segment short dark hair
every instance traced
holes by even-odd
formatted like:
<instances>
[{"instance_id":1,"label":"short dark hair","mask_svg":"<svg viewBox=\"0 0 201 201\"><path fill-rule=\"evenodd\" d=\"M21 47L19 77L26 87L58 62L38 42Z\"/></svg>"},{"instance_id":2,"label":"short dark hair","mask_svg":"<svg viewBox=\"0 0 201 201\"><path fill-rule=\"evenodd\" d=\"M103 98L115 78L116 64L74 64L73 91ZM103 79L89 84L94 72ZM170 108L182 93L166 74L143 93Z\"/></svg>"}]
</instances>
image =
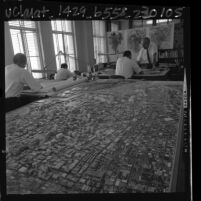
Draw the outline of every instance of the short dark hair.
<instances>
[{"instance_id":1,"label":"short dark hair","mask_svg":"<svg viewBox=\"0 0 201 201\"><path fill-rule=\"evenodd\" d=\"M132 53L131 55L131 51L128 50L123 53L123 57L131 57Z\"/></svg>"},{"instance_id":2,"label":"short dark hair","mask_svg":"<svg viewBox=\"0 0 201 201\"><path fill-rule=\"evenodd\" d=\"M66 63L62 63L61 66L61 68L68 68L68 65Z\"/></svg>"},{"instance_id":3,"label":"short dark hair","mask_svg":"<svg viewBox=\"0 0 201 201\"><path fill-rule=\"evenodd\" d=\"M27 60L26 55L21 53L18 53L14 55L13 59L13 63L18 65L25 64L26 64Z\"/></svg>"},{"instance_id":4,"label":"short dark hair","mask_svg":"<svg viewBox=\"0 0 201 201\"><path fill-rule=\"evenodd\" d=\"M145 42L145 40L149 42L150 42L150 38L149 37L145 37L144 40Z\"/></svg>"}]
</instances>

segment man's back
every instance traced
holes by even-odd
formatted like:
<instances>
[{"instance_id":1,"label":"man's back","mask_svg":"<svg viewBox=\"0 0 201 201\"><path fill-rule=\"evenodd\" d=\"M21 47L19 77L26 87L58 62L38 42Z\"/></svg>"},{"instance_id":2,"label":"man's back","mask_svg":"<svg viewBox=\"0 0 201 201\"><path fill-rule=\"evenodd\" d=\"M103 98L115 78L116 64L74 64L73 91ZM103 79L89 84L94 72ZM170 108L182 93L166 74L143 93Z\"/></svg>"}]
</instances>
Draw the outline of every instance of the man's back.
<instances>
[{"instance_id":1,"label":"man's back","mask_svg":"<svg viewBox=\"0 0 201 201\"><path fill-rule=\"evenodd\" d=\"M117 75L121 75L125 77L126 78L128 78L132 76L134 71L137 73L139 73L141 70L138 65L134 60L130 59L127 57L122 57L118 59L116 65L116 69L115 74Z\"/></svg>"},{"instance_id":2,"label":"man's back","mask_svg":"<svg viewBox=\"0 0 201 201\"><path fill-rule=\"evenodd\" d=\"M19 94L18 92L23 90L23 87L24 85L22 81L22 76L24 69L21 68L14 64L10 64L12 65L6 66L5 71L5 86L6 92L5 90L6 96L7 97L19 96Z\"/></svg>"},{"instance_id":3,"label":"man's back","mask_svg":"<svg viewBox=\"0 0 201 201\"><path fill-rule=\"evenodd\" d=\"M24 69L19 67L15 64L12 64L5 67L5 92L6 98L9 97L18 97L23 89L24 84L28 84L28 85L32 90L36 90L36 91L40 89L40 84L35 81L31 74Z\"/></svg>"},{"instance_id":4,"label":"man's back","mask_svg":"<svg viewBox=\"0 0 201 201\"><path fill-rule=\"evenodd\" d=\"M65 80L73 76L73 74L70 70L61 68L57 73L55 76L55 80Z\"/></svg>"}]
</instances>

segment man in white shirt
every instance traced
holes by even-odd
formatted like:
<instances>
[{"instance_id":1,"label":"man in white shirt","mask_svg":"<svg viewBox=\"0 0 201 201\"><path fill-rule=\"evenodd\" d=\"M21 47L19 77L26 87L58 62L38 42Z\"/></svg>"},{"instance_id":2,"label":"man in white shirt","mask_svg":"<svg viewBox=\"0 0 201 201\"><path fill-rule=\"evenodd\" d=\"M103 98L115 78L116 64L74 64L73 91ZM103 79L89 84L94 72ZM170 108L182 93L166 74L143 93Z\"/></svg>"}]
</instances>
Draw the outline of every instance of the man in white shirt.
<instances>
[{"instance_id":1,"label":"man in white shirt","mask_svg":"<svg viewBox=\"0 0 201 201\"><path fill-rule=\"evenodd\" d=\"M42 87L33 77L28 71L24 69L27 63L27 59L25 55L21 53L19 53L14 56L13 60L13 64L9 65L5 67L5 89L6 105L7 111L14 107L15 106L22 105L21 93L23 90L24 85L28 85L32 91L39 91Z\"/></svg>"},{"instance_id":2,"label":"man in white shirt","mask_svg":"<svg viewBox=\"0 0 201 201\"><path fill-rule=\"evenodd\" d=\"M73 73L69 70L68 69L68 65L66 63L62 63L64 64L61 64L61 68L57 73L55 76L55 80L66 80L70 78L71 77L75 76L74 73Z\"/></svg>"},{"instance_id":3,"label":"man in white shirt","mask_svg":"<svg viewBox=\"0 0 201 201\"><path fill-rule=\"evenodd\" d=\"M158 52L156 44L150 41L151 40L147 37L146 36L143 40L143 46L140 51L137 57L137 61L140 66L140 67L144 68L148 68L150 69L155 67L158 60Z\"/></svg>"},{"instance_id":4,"label":"man in white shirt","mask_svg":"<svg viewBox=\"0 0 201 201\"><path fill-rule=\"evenodd\" d=\"M132 56L131 51L128 50L123 53L123 57L119 58L118 59L116 65L115 75L120 75L125 77L126 78L131 78L134 73L141 74L144 72L142 70L134 60L132 60Z\"/></svg>"}]
</instances>

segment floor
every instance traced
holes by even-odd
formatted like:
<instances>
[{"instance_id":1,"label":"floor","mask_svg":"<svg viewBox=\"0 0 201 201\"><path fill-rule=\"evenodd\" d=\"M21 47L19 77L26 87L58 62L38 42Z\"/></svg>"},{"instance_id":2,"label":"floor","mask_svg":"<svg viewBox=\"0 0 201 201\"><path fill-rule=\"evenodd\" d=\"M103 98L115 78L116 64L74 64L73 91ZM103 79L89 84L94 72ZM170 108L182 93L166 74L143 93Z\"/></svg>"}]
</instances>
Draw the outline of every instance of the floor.
<instances>
[{"instance_id":1,"label":"floor","mask_svg":"<svg viewBox=\"0 0 201 201\"><path fill-rule=\"evenodd\" d=\"M120 81L100 80L78 85L65 90L54 97L35 102L18 110L6 114L6 140L8 153L6 162L7 168L7 194L41 194L92 193L122 193L169 192L174 160L182 100L182 84L177 82L164 82Z\"/></svg>"}]
</instances>

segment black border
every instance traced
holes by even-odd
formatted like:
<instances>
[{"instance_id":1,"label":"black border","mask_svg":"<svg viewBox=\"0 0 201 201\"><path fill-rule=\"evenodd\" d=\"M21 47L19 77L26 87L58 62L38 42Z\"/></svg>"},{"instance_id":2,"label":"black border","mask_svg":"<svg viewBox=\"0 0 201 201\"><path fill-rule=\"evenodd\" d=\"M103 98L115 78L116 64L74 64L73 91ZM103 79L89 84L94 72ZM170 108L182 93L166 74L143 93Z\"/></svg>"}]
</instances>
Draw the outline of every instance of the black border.
<instances>
[{"instance_id":1,"label":"black border","mask_svg":"<svg viewBox=\"0 0 201 201\"><path fill-rule=\"evenodd\" d=\"M1 184L0 182L1 196L2 200L17 200L15 199L24 200L50 200L48 199L57 200L81 200L86 199L92 200L96 199L103 200L129 200L152 200L156 201L158 200L162 201L171 200L180 200L185 201L190 200L190 183L187 184L185 193L162 193L134 194L69 194L61 195L63 194L37 195L33 194L29 195L6 195L6 167L5 136L5 109L4 111L5 83L4 68L5 64L4 60L5 56L4 50L1 54L2 55L0 73L0 105L1 103L0 112L1 124L0 128L1 138L0 136L1 154L0 178ZM188 92L189 92L191 84L190 82L191 78L191 72L190 68L191 63L190 50L191 43L190 42L190 7L185 6L185 11L183 16L185 21L184 26L184 45L185 63L187 75L187 82ZM7 6L23 4L27 5L29 7L33 7L40 8L43 4L49 7L54 10L54 6L59 4L58 2L64 5L68 4L61 1L63 0L57 1L51 0L47 1L43 1L37 0L33 2L22 0L20 1L5 0L1 4L0 21L1 25L0 26L4 27L4 21L8 21L7 20L4 15L5 8L7 8ZM184 109L186 116L184 116L184 134L186 137L188 143L185 144L188 150L188 154L186 152L185 159L188 165L190 160L189 155L189 121L190 103L188 102L188 107ZM114 5L112 6L118 5L115 0L114 2L98 3L81 3L82 5L86 5L92 7L96 5L100 5L102 7L106 6L107 8L109 4ZM0 44L4 44L4 31L0 31L0 38L1 42ZM187 178L190 176L190 167L189 165L185 173ZM162 6L165 7L180 7L184 5L178 5L176 6ZM125 5L123 1L119 3L120 7ZM50 20L47 18L42 19L32 19L35 20ZM126 6L132 6L130 1L130 3L126 3ZM187 92L187 101L189 98L190 94ZM79 2L73 1L73 6ZM138 5L137 5L137 7L143 7ZM154 7L152 3L152 6L150 8ZM160 3L156 5L161 5ZM58 17L56 16L54 19ZM147 4L144 5L147 6Z\"/></svg>"}]
</instances>

